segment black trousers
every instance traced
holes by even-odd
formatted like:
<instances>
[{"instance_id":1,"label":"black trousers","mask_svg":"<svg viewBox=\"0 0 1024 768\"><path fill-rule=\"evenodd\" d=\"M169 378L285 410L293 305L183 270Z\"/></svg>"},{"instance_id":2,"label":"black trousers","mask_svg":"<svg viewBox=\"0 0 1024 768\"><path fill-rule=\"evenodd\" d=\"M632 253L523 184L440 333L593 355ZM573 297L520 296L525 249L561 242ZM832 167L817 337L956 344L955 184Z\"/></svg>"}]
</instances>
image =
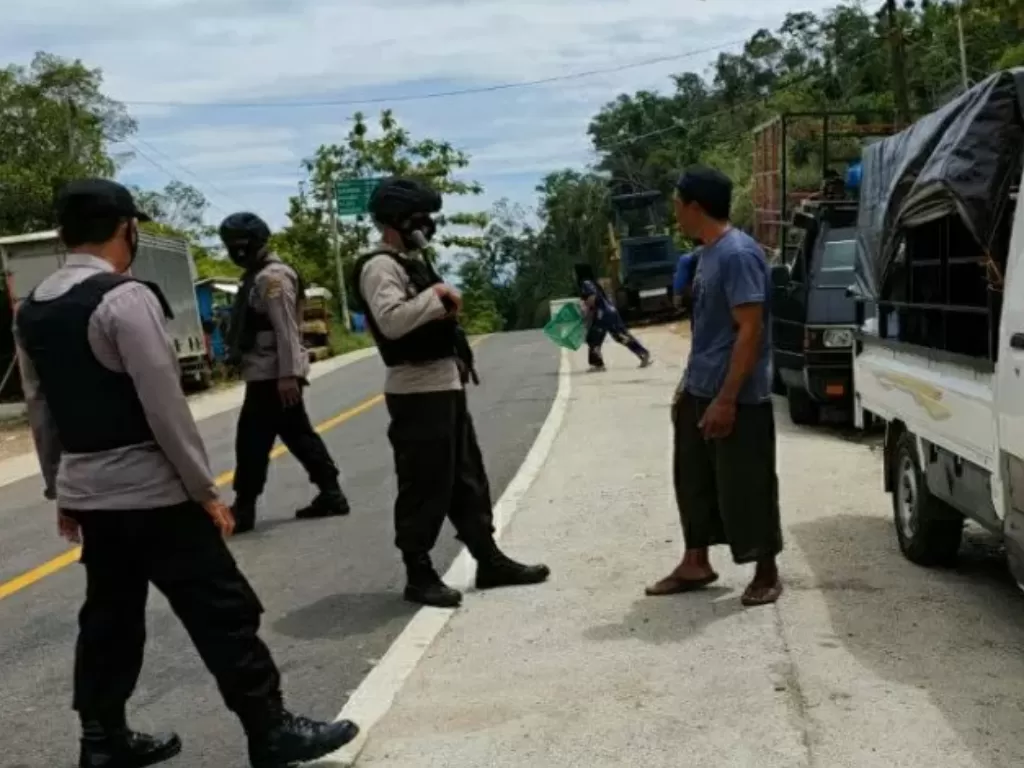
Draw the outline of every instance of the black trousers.
<instances>
[{"instance_id":1,"label":"black trousers","mask_svg":"<svg viewBox=\"0 0 1024 768\"><path fill-rule=\"evenodd\" d=\"M233 485L237 497L252 501L260 496L265 488L273 444L278 436L307 472L311 482L321 489L337 487L339 472L323 440L311 424L304 402L288 408L283 407L278 393L276 380L247 382L236 433L236 467Z\"/></svg>"},{"instance_id":2,"label":"black trousers","mask_svg":"<svg viewBox=\"0 0 1024 768\"><path fill-rule=\"evenodd\" d=\"M493 542L494 527L489 483L464 391L455 390L415 394L385 396L391 419L388 435L393 448L398 486L395 508L395 544L406 557L428 554L435 544L446 517L452 522L458 537L475 556L481 553Z\"/></svg>"},{"instance_id":3,"label":"black trousers","mask_svg":"<svg viewBox=\"0 0 1024 768\"><path fill-rule=\"evenodd\" d=\"M776 439L772 403L738 405L734 428L727 438L706 440L698 425L710 401L684 393L673 410L674 428L674 485L686 546L690 550L727 543L737 564L754 562L780 554L783 547L776 468Z\"/></svg>"},{"instance_id":4,"label":"black trousers","mask_svg":"<svg viewBox=\"0 0 1024 768\"><path fill-rule=\"evenodd\" d=\"M262 605L238 566L218 530L199 504L189 503L162 509L68 512L80 523L84 545L81 560L86 572L86 598L79 617L80 628L75 657L73 706L85 720L113 721L123 716L125 704L133 692L141 670L146 636L145 614L150 582L164 594L188 633L204 663L215 678L226 705L239 716L247 728L257 727L281 701L279 672L268 649L258 635Z\"/></svg>"}]
</instances>

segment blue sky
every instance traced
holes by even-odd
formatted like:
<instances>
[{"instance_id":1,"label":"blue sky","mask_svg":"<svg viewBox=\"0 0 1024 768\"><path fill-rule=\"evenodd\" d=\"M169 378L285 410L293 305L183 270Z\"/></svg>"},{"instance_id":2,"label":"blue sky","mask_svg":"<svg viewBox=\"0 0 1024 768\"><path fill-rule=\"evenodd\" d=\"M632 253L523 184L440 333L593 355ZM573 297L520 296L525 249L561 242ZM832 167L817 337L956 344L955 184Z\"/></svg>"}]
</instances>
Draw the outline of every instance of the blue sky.
<instances>
[{"instance_id":1,"label":"blue sky","mask_svg":"<svg viewBox=\"0 0 1024 768\"><path fill-rule=\"evenodd\" d=\"M505 0L125 0L38 0L5 6L0 45L7 61L25 63L40 48L103 68L108 96L124 101L141 126L130 147L117 147L135 153L121 171L121 180L146 187L161 187L173 177L199 188L209 198L211 222L240 207L256 211L277 226L284 224L287 201L303 177L299 162L320 144L343 138L355 110L372 115L388 106L415 137L445 139L470 153L473 162L465 175L484 184L483 197L455 207L481 209L503 197L530 206L535 185L545 173L565 167L583 167L593 159L585 131L591 115L621 92L669 87L672 72L707 70L715 51L589 77L489 93L388 104L281 106L290 102L331 102L391 98L547 78L709 49L738 50L737 43L760 27L776 27L788 10L822 11L836 1L804 0L797 6L783 0Z\"/></svg>"}]
</instances>

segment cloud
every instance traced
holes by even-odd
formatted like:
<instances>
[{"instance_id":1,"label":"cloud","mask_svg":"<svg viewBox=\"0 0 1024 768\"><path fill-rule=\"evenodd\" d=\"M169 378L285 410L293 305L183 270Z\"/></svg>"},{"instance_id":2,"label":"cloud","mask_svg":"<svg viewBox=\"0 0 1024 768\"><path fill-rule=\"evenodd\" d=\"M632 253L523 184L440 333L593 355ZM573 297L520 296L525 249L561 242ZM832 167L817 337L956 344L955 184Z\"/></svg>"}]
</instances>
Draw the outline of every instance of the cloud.
<instances>
[{"instance_id":1,"label":"cloud","mask_svg":"<svg viewBox=\"0 0 1024 768\"><path fill-rule=\"evenodd\" d=\"M394 0L383 5L375 0L147 0L38 0L34 3L7 3L0 41L9 58L26 63L35 50L47 50L103 68L107 94L126 102L141 124L132 146L137 155L123 172L134 183L162 186L173 175L202 189L217 207L211 218L243 203L282 225L288 197L302 177L299 162L323 142L342 141L356 109L371 114L389 105L414 138L442 138L469 152L474 160L466 175L485 184L484 204L503 196L532 203L536 183L545 172L587 163L591 158L586 129L592 114L620 93L668 87L670 73L707 70L719 50L737 50L737 43L760 27L775 27L792 7L787 0L635 0ZM356 103L555 77L601 69L599 74L536 85L447 98ZM677 57L638 68L620 66L654 57ZM804 10L819 11L835 2L804 0Z\"/></svg>"}]
</instances>

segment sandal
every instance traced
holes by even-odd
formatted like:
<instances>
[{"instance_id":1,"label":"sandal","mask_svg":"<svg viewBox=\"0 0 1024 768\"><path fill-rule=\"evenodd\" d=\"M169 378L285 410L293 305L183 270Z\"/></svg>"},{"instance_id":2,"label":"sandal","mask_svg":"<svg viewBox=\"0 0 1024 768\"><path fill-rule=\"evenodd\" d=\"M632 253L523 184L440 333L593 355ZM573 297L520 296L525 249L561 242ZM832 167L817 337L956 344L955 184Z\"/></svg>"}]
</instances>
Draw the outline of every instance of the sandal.
<instances>
[{"instance_id":1,"label":"sandal","mask_svg":"<svg viewBox=\"0 0 1024 768\"><path fill-rule=\"evenodd\" d=\"M655 584L645 588L645 595L650 596L664 596L680 594L696 591L704 588L716 582L720 576L713 572L706 576L698 579L685 579L672 574L662 579Z\"/></svg>"},{"instance_id":2,"label":"sandal","mask_svg":"<svg viewBox=\"0 0 1024 768\"><path fill-rule=\"evenodd\" d=\"M783 590L781 581L777 581L772 585L768 587L751 585L746 589L741 598L742 605L749 607L754 607L767 605L775 603L781 595Z\"/></svg>"}]
</instances>

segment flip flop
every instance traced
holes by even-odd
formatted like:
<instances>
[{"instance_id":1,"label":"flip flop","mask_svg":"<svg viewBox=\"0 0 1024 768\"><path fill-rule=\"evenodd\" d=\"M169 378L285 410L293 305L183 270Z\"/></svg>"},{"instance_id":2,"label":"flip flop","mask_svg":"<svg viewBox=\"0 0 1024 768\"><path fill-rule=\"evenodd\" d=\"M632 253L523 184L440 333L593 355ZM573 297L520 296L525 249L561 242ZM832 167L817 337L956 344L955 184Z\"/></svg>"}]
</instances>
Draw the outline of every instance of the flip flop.
<instances>
[{"instance_id":1,"label":"flip flop","mask_svg":"<svg viewBox=\"0 0 1024 768\"><path fill-rule=\"evenodd\" d=\"M696 591L706 587L717 581L720 576L716 573L712 573L700 579L682 579L671 575L664 578L652 586L645 588L645 595L650 596L666 596L686 593Z\"/></svg>"},{"instance_id":2,"label":"flip flop","mask_svg":"<svg viewBox=\"0 0 1024 768\"><path fill-rule=\"evenodd\" d=\"M783 590L781 582L776 582L773 586L766 588L759 587L754 590L750 587L744 592L741 598L742 605L748 607L754 607L767 605L775 603L781 595Z\"/></svg>"}]
</instances>

